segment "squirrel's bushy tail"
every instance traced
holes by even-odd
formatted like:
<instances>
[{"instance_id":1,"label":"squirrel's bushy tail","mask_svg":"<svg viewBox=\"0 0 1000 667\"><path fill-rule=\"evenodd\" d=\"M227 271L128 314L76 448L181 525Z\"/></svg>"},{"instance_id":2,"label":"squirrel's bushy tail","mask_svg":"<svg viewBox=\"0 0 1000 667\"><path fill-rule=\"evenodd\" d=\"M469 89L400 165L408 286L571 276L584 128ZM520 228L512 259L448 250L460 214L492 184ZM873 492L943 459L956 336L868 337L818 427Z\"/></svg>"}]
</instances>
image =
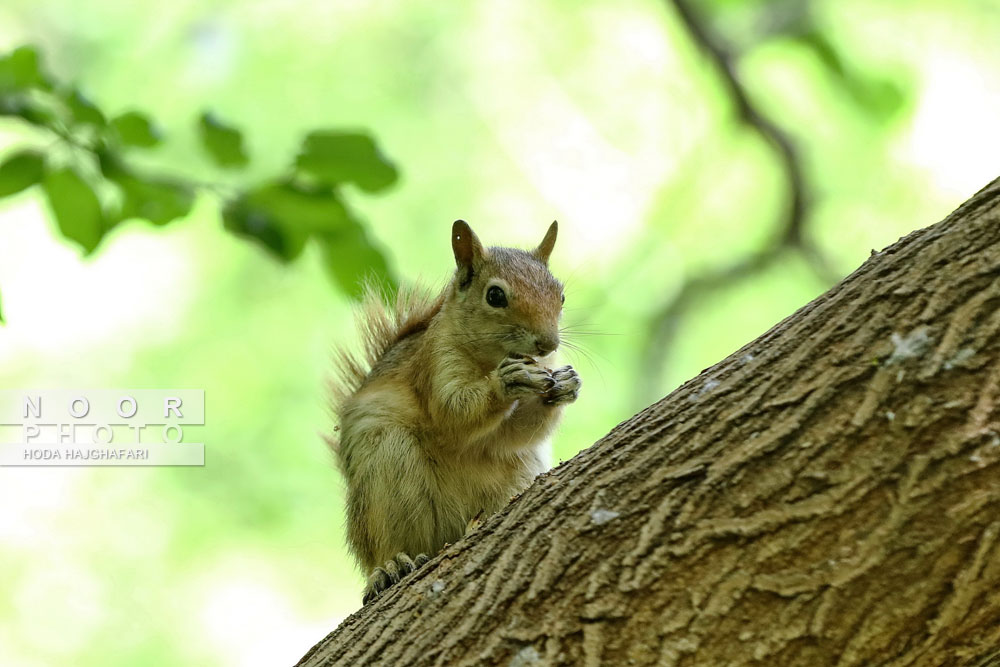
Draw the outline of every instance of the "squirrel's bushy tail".
<instances>
[{"instance_id":1,"label":"squirrel's bushy tail","mask_svg":"<svg viewBox=\"0 0 1000 667\"><path fill-rule=\"evenodd\" d=\"M428 290L415 286L401 287L393 298L387 295L375 283L367 282L364 286L363 296L355 317L360 340L360 351L346 346L337 346L334 351L334 371L328 382L331 411L339 417L344 402L359 389L374 365L397 341L426 327L430 319L442 306L442 297L436 297ZM335 454L338 448L338 439L335 434L324 437Z\"/></svg>"}]
</instances>

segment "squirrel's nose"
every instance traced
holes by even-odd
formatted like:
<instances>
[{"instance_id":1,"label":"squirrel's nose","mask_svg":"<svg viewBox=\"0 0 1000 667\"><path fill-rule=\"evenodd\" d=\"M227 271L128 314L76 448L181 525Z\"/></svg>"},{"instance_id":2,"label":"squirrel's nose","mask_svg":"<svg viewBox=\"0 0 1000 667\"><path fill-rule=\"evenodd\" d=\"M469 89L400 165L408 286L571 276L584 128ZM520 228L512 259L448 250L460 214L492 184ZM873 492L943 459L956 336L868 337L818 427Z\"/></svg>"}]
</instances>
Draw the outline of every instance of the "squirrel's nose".
<instances>
[{"instance_id":1,"label":"squirrel's nose","mask_svg":"<svg viewBox=\"0 0 1000 667\"><path fill-rule=\"evenodd\" d=\"M545 356L552 352L558 347L559 341L557 336L540 336L536 338L536 349L541 356Z\"/></svg>"}]
</instances>

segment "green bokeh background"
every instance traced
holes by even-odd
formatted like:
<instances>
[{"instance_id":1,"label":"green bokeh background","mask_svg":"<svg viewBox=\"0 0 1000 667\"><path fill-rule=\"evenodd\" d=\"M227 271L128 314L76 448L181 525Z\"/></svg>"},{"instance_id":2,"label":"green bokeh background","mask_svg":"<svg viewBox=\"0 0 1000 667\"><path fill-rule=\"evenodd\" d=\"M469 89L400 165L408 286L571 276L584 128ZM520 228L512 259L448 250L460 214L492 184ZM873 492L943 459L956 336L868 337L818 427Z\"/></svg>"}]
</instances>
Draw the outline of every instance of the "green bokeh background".
<instances>
[{"instance_id":1,"label":"green bokeh background","mask_svg":"<svg viewBox=\"0 0 1000 667\"><path fill-rule=\"evenodd\" d=\"M207 107L243 128L252 160L246 179L280 170L305 132L318 127L367 128L401 169L401 183L381 196L347 193L400 277L440 286L451 271L450 222L464 217L487 243L534 246L554 218L561 226L552 269L567 282L567 322L604 335L580 338L589 355L567 354L584 379L584 391L553 442L553 461L568 459L649 402L635 391L651 315L688 276L739 257L766 242L783 205L783 180L771 149L737 123L717 77L666 3L643 0L521 0L476 3L404 2L24 0L0 4L0 51L28 42L39 46L56 75L77 83L109 113L141 108L162 121L168 140L147 159L155 167L195 176L209 172L199 155L194 119ZM59 235L36 188L0 203L0 281L6 325L0 328L0 388L204 388L207 424L188 435L207 443L205 468L0 468L0 665L289 665L359 604L362 579L343 547L342 486L318 434L329 427L322 390L332 344L352 341L350 300L329 281L316 247L288 266L221 230L218 200L203 194L190 217L160 229L134 222L116 228L95 255L87 258ZM800 143L814 195L808 229L841 275L909 231L936 222L1000 172L1000 2L818 0L809 4L815 26L844 59L842 77L800 40L768 34L767 21L802 3L717 1L704 6L714 25L744 52L738 67L755 101ZM659 383L661 395L738 348L826 289L804 259L791 255L761 275L706 298L686 317ZM24 139L12 123L0 122L0 152Z\"/></svg>"}]
</instances>

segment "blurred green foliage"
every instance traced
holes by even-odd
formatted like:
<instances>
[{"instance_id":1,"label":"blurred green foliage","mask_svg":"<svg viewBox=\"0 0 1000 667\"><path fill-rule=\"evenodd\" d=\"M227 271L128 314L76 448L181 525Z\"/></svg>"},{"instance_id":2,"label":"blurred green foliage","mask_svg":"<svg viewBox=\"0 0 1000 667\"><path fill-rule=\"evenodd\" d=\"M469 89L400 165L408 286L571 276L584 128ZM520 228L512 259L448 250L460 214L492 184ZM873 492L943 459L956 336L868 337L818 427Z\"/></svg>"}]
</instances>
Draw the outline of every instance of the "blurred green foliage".
<instances>
[{"instance_id":1,"label":"blurred green foliage","mask_svg":"<svg viewBox=\"0 0 1000 667\"><path fill-rule=\"evenodd\" d=\"M571 457L644 406L634 398L643 344L656 310L690 278L768 245L785 208L787 184L773 148L740 123L720 78L664 1L651 0L517 0L501 3L259 1L7 0L0 4L0 45L36 44L55 75L46 74L31 50L12 52L0 80L38 87L15 96L74 124L74 141L105 139L112 157L104 159L15 114L0 118L0 283L7 325L0 330L0 387L186 387L206 390L206 425L184 436L206 444L204 469L0 469L0 665L288 665L359 604L362 578L344 549L341 482L319 434L330 426L323 393L331 345L354 341L350 296L363 272L385 272L440 287L451 271L450 222L466 218L486 243L534 246L554 218L561 226L551 266L567 287L565 322L585 352L565 351L585 383L553 441L553 462ZM806 231L841 275L905 233L939 220L995 174L1000 15L984 2L861 0L697 2L707 23L739 54L733 62L753 101L800 146L811 199ZM652 379L662 394L738 349L827 288L804 255L789 253L757 275L701 298L683 321L665 368ZM103 227L96 253L80 257L81 242L68 239L41 182L68 167L98 198ZM323 161L330 150L344 150L356 171ZM68 227L90 244L94 221ZM142 115L115 131L111 120L140 109ZM63 175L54 189L81 192Z\"/></svg>"},{"instance_id":2,"label":"blurred green foliage","mask_svg":"<svg viewBox=\"0 0 1000 667\"><path fill-rule=\"evenodd\" d=\"M19 120L38 130L39 141L55 138L48 146L15 150L0 164L0 198L15 194L40 183L61 233L89 254L96 250L107 233L124 220L143 219L160 227L190 214L198 190L216 190L211 183L200 182L188 175L158 176L138 170L129 163L129 149L152 149L163 141L163 133L147 113L131 110L110 118L76 88L59 81L45 70L37 48L23 45L0 57L0 115ZM382 251L372 243L340 192L343 185L352 183L367 193L383 192L398 180L398 171L367 134L321 130L308 134L293 167L263 183L238 186L223 196L225 229L257 242L282 261L295 260L310 239L317 239L334 282L355 296L362 278L371 277L392 288L396 285ZM197 122L202 146L218 168L230 170L246 168L250 161L241 132L205 111Z\"/></svg>"},{"instance_id":3,"label":"blurred green foliage","mask_svg":"<svg viewBox=\"0 0 1000 667\"><path fill-rule=\"evenodd\" d=\"M242 136L239 131L224 124L210 113L205 112L200 118L199 127L202 143L217 165L224 168L236 168L245 167L250 161L243 144Z\"/></svg>"}]
</instances>

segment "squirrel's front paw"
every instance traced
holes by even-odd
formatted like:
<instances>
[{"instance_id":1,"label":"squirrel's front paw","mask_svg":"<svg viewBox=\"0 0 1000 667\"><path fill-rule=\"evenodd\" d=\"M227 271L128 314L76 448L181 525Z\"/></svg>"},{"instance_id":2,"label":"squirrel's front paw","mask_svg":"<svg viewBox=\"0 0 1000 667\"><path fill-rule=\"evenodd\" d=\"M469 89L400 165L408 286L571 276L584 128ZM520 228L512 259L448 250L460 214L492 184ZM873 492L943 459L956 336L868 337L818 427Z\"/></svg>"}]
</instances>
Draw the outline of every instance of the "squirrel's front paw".
<instances>
[{"instance_id":1,"label":"squirrel's front paw","mask_svg":"<svg viewBox=\"0 0 1000 667\"><path fill-rule=\"evenodd\" d=\"M552 371L551 376L554 382L553 387L546 392L543 397L543 402L548 405L557 405L566 404L574 402L577 398L582 384L579 376L571 366L565 366Z\"/></svg>"},{"instance_id":2,"label":"squirrel's front paw","mask_svg":"<svg viewBox=\"0 0 1000 667\"><path fill-rule=\"evenodd\" d=\"M531 394L543 395L555 387L556 383L549 370L536 363L531 357L509 356L500 365L497 370L501 385L505 394L512 399Z\"/></svg>"}]
</instances>

